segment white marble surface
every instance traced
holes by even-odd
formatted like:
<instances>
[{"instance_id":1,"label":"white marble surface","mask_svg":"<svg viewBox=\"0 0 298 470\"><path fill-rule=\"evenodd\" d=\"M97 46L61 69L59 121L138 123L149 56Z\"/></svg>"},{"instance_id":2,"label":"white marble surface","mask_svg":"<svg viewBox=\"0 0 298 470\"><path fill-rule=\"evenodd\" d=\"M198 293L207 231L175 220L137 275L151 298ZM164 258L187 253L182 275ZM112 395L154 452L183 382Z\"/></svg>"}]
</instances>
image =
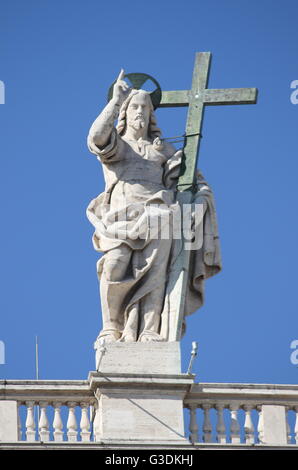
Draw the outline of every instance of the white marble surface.
<instances>
[{"instance_id":1,"label":"white marble surface","mask_svg":"<svg viewBox=\"0 0 298 470\"><path fill-rule=\"evenodd\" d=\"M263 444L287 444L287 428L285 408L284 406L271 404L273 405L263 405L262 408L263 430Z\"/></svg>"},{"instance_id":2,"label":"white marble surface","mask_svg":"<svg viewBox=\"0 0 298 470\"><path fill-rule=\"evenodd\" d=\"M92 200L87 209L87 216L94 226L93 245L96 250L104 253L97 265L103 320L103 326L99 336L107 342L151 342L168 341L175 336L169 329L177 328L171 322L173 303L177 305L177 299L172 299L167 291L167 283L171 269L181 250L181 240L176 240L173 234L177 210L180 206L176 200L176 187L183 153L161 137L149 94L145 91L129 89L124 79L123 70L115 83L113 97L91 126L88 138L88 148L102 164L106 185L105 192ZM221 266L215 207L211 190L201 175L198 179L198 188L189 205L203 205L205 212L202 225L203 241L202 248L191 251L192 261L186 289L182 317L194 313L203 303L204 280L220 272ZM117 127L114 121L118 118Z\"/></svg>"},{"instance_id":3,"label":"white marble surface","mask_svg":"<svg viewBox=\"0 0 298 470\"><path fill-rule=\"evenodd\" d=\"M106 374L100 373L93 373L89 376L90 384L98 401L98 406L94 422L94 430L97 442L116 442L149 441L159 443L172 441L172 443L185 442L183 411L183 399L193 383L193 377L180 374L176 375L162 374L129 374L124 372L116 374Z\"/></svg>"},{"instance_id":4,"label":"white marble surface","mask_svg":"<svg viewBox=\"0 0 298 470\"><path fill-rule=\"evenodd\" d=\"M123 343L121 342L109 343L102 348L98 340L95 342L96 356L96 369L103 373L117 373L122 372L140 374L181 374L181 368L180 346L179 342L157 342L153 344L149 342L147 343ZM99 362L100 364L98 369Z\"/></svg>"},{"instance_id":5,"label":"white marble surface","mask_svg":"<svg viewBox=\"0 0 298 470\"><path fill-rule=\"evenodd\" d=\"M9 400L0 401L0 442L16 442L18 439L18 415L17 402Z\"/></svg>"}]
</instances>

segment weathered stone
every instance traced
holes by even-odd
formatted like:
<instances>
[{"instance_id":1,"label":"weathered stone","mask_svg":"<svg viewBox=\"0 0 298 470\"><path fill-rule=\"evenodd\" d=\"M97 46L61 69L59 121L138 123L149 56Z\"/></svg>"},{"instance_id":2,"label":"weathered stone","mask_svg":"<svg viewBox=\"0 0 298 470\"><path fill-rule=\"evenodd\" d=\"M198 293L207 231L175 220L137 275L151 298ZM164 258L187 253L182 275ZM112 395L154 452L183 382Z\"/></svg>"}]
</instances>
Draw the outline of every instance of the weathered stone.
<instances>
[{"instance_id":1,"label":"weathered stone","mask_svg":"<svg viewBox=\"0 0 298 470\"><path fill-rule=\"evenodd\" d=\"M0 401L0 442L14 442L18 441L18 409L16 401L8 400Z\"/></svg>"},{"instance_id":2,"label":"weathered stone","mask_svg":"<svg viewBox=\"0 0 298 470\"><path fill-rule=\"evenodd\" d=\"M287 428L286 413L285 406L279 405L263 405L262 408L263 430L263 444L272 444L287 445Z\"/></svg>"},{"instance_id":3,"label":"weathered stone","mask_svg":"<svg viewBox=\"0 0 298 470\"><path fill-rule=\"evenodd\" d=\"M181 374L181 368L180 346L179 342L157 342L153 344L149 342L147 343L118 343L118 342L107 344L103 349L98 339L95 343L96 355L96 369L103 373L117 373L121 372L139 374ZM99 369L97 367L100 362Z\"/></svg>"},{"instance_id":4,"label":"weathered stone","mask_svg":"<svg viewBox=\"0 0 298 470\"><path fill-rule=\"evenodd\" d=\"M201 174L196 177L197 189L187 200L187 205L192 208L202 205L202 219L194 221L190 210L188 234L181 235L181 221L187 218L179 212L179 230L175 225L177 211L180 207L176 199L178 178L183 154L160 136L161 132L157 125L149 93L143 90L129 89L122 70L113 88L113 97L91 127L88 138L89 149L102 162L106 185L105 192L92 201L87 210L88 217L95 228L93 243L96 250L105 253L96 266L100 283L103 325L99 336L107 342L152 342L180 340L183 318L199 309L203 302L203 284L205 279L217 273L221 267L215 209L212 192ZM191 247L192 261L191 268L178 267L183 274L183 292L179 291L179 295L171 296L172 287L168 288L168 281L179 253L186 249L182 237L196 238L196 229L202 234L202 242L195 248ZM182 320L172 313L182 301ZM119 121L115 130L114 123L117 117ZM177 323L181 325L177 336Z\"/></svg>"},{"instance_id":5,"label":"weathered stone","mask_svg":"<svg viewBox=\"0 0 298 470\"><path fill-rule=\"evenodd\" d=\"M193 383L193 377L185 375L167 375L155 374L151 376L139 374L129 374L125 373L119 374L113 374L91 373L89 377L90 384L98 400L98 408L94 426L97 442L111 443L119 441L128 443L134 441L147 441L159 443L185 443L183 412L183 398Z\"/></svg>"}]
</instances>

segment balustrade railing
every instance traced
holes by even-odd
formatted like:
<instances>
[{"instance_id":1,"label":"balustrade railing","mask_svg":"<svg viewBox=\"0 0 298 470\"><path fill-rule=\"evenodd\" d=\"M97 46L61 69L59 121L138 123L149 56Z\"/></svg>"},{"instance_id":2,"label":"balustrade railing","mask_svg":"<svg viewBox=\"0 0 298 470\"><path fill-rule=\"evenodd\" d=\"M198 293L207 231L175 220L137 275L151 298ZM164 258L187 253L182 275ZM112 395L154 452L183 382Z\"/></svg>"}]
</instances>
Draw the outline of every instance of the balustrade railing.
<instances>
[{"instance_id":1,"label":"balustrade railing","mask_svg":"<svg viewBox=\"0 0 298 470\"><path fill-rule=\"evenodd\" d=\"M203 384L192 384L184 399L183 404L189 411L189 440L194 445L206 444L235 445L243 444L250 445L274 444L283 446L298 445L298 385L227 384ZM94 393L88 381L21 381L0 381L0 399L14 403L18 411L18 440L30 442L95 442L100 440L100 413Z\"/></svg>"},{"instance_id":2,"label":"balustrade railing","mask_svg":"<svg viewBox=\"0 0 298 470\"><path fill-rule=\"evenodd\" d=\"M51 441L60 442L66 441L71 442L89 442L94 439L91 430L94 410L92 399L85 402L67 402L58 401L48 402L36 400L34 401L18 402L19 408L19 440L24 440L30 442L38 441L45 442Z\"/></svg>"},{"instance_id":3,"label":"balustrade railing","mask_svg":"<svg viewBox=\"0 0 298 470\"><path fill-rule=\"evenodd\" d=\"M16 400L18 407L18 431L19 441L36 442L34 441L47 442L51 441L58 442L89 442L94 439L94 435L92 431L93 422L96 411L96 400L93 393L90 389L87 381L8 381L5 385L5 399ZM0 390L0 400L3 399Z\"/></svg>"},{"instance_id":4,"label":"balustrade railing","mask_svg":"<svg viewBox=\"0 0 298 470\"><path fill-rule=\"evenodd\" d=\"M231 444L245 444L249 445L262 444L274 444L281 445L298 444L298 386L294 385L230 384L194 384L184 401L184 406L189 409L190 414L189 425L189 439L193 444L206 443Z\"/></svg>"}]
</instances>

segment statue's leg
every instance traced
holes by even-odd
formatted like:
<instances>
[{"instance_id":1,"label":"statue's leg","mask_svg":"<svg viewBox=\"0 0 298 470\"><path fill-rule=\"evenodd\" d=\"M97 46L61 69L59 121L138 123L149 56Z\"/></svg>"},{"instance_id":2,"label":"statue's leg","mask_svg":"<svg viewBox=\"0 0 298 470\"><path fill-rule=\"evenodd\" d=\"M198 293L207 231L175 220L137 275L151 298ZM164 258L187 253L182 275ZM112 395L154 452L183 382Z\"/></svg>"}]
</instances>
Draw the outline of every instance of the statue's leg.
<instances>
[{"instance_id":1,"label":"statue's leg","mask_svg":"<svg viewBox=\"0 0 298 470\"><path fill-rule=\"evenodd\" d=\"M99 337L103 337L108 342L117 341L121 336L123 329L123 307L119 301L121 294L120 290L121 290L120 284L112 284L122 281L125 277L130 261L132 251L128 246L123 244L117 248L112 249L104 255L103 269L100 278L100 291L102 311L102 315L103 327L100 333ZM119 289L118 296L117 295L117 288Z\"/></svg>"},{"instance_id":2,"label":"statue's leg","mask_svg":"<svg viewBox=\"0 0 298 470\"><path fill-rule=\"evenodd\" d=\"M138 327L139 317L139 304L137 303L132 305L128 313L128 315L124 330L120 339L118 340L121 342L136 342L137 338Z\"/></svg>"},{"instance_id":3,"label":"statue's leg","mask_svg":"<svg viewBox=\"0 0 298 470\"><path fill-rule=\"evenodd\" d=\"M154 257L154 261L151 268L151 277L155 286L148 294L141 299L140 306L140 324L138 341L142 342L153 341L163 341L163 339L160 335L161 323L161 313L163 309L166 286L167 270L171 248L171 240L165 238L154 241L147 249L149 255L149 250L157 251L157 256ZM156 286L156 280L158 280L158 284Z\"/></svg>"},{"instance_id":4,"label":"statue's leg","mask_svg":"<svg viewBox=\"0 0 298 470\"><path fill-rule=\"evenodd\" d=\"M140 307L141 313L140 331L140 335L138 341L142 342L151 341L163 341L159 334L160 330L161 313L164 299L165 285L160 285L162 286L156 288L143 299L142 299Z\"/></svg>"}]
</instances>

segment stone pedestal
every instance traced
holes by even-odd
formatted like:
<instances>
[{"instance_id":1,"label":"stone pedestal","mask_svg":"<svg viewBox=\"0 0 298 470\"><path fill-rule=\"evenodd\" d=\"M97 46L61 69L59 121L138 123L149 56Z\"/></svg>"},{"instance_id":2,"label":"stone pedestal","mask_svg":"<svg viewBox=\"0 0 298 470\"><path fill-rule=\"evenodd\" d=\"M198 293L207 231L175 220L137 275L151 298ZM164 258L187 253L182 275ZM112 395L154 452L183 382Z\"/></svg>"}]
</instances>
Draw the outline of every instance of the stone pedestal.
<instances>
[{"instance_id":1,"label":"stone pedestal","mask_svg":"<svg viewBox=\"0 0 298 470\"><path fill-rule=\"evenodd\" d=\"M157 374L181 374L181 361L180 346L179 342L122 343L113 343L102 346L97 339L94 345L96 352L96 370L102 373L118 373Z\"/></svg>"},{"instance_id":2,"label":"stone pedestal","mask_svg":"<svg viewBox=\"0 0 298 470\"><path fill-rule=\"evenodd\" d=\"M8 400L0 401L0 442L14 442L18 441L18 409L16 401Z\"/></svg>"},{"instance_id":3,"label":"stone pedestal","mask_svg":"<svg viewBox=\"0 0 298 470\"><path fill-rule=\"evenodd\" d=\"M262 405L263 432L263 443L268 444L272 444L287 445L287 424L285 407L281 405Z\"/></svg>"},{"instance_id":4,"label":"stone pedestal","mask_svg":"<svg viewBox=\"0 0 298 470\"><path fill-rule=\"evenodd\" d=\"M89 379L90 385L97 399L97 407L94 425L95 441L109 444L120 442L130 444L143 442L171 444L184 444L188 442L184 433L183 406L183 399L193 383L193 375L181 374L180 345L176 342L170 343L115 343L107 345L100 361L99 371L89 373Z\"/></svg>"}]
</instances>

